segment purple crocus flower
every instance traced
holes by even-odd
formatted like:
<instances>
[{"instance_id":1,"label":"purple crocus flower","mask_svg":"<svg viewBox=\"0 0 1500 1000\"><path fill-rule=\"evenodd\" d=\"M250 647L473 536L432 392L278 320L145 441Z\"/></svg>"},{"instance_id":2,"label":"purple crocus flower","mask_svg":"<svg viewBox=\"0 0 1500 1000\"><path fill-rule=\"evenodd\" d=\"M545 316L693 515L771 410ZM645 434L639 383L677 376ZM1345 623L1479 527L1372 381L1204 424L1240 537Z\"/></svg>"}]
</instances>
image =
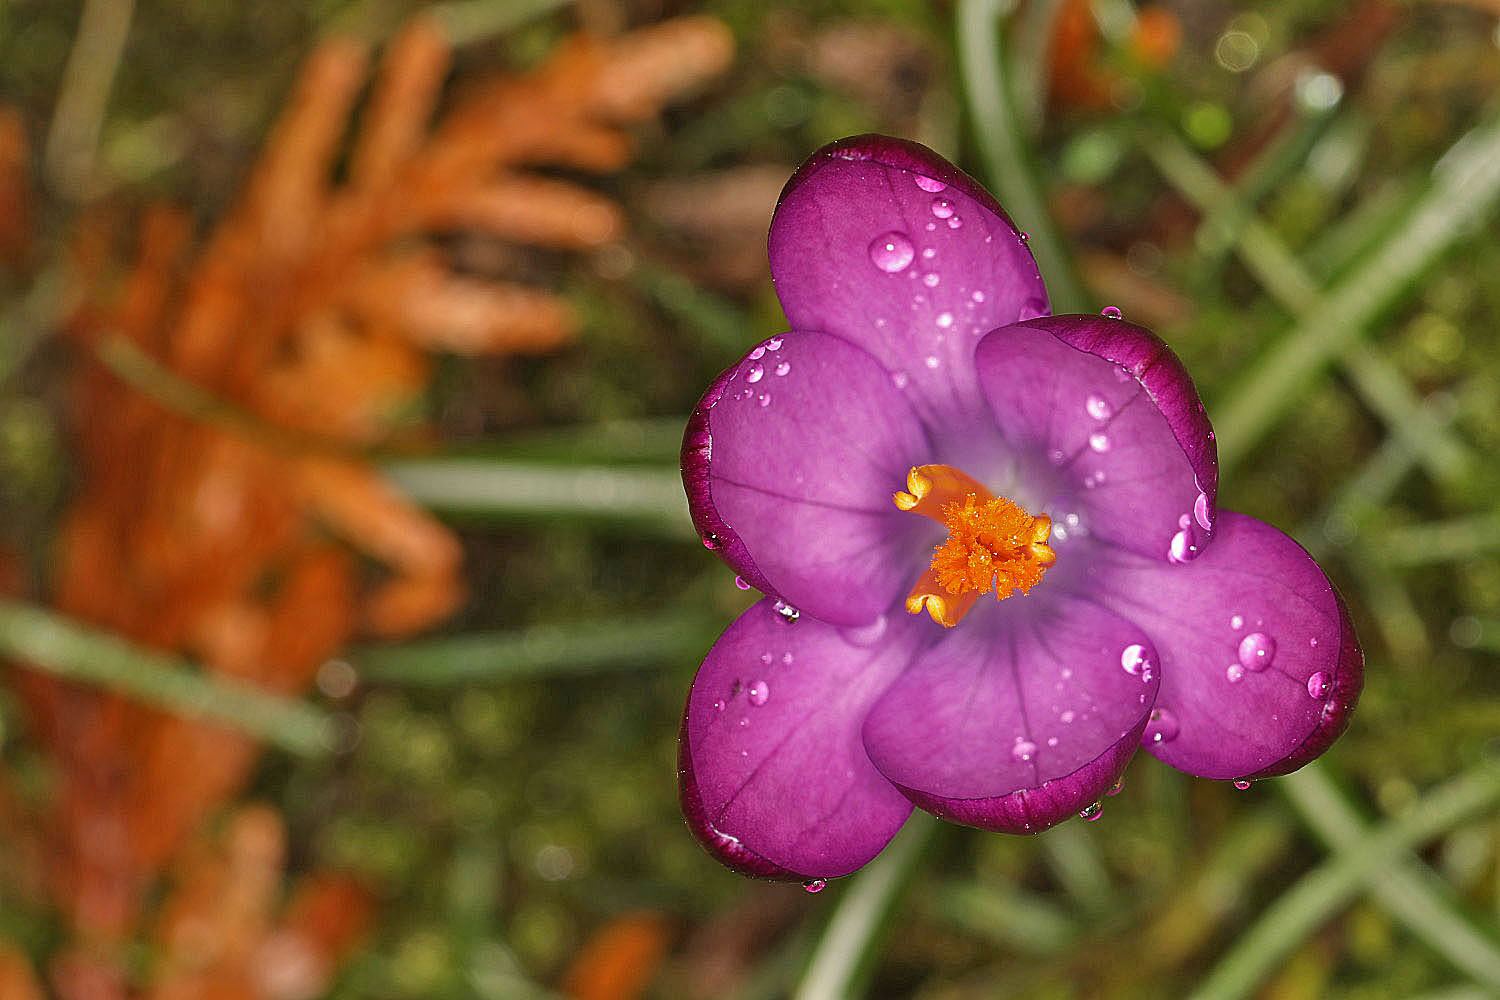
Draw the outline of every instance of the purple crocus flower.
<instances>
[{"instance_id":1,"label":"purple crocus flower","mask_svg":"<svg viewBox=\"0 0 1500 1000\"><path fill-rule=\"evenodd\" d=\"M1188 372L1158 337L1118 315L1054 316L1025 238L979 184L921 145L868 135L832 144L809 158L784 188L769 235L771 270L792 331L760 344L710 385L689 422L681 461L693 519L705 543L764 596L725 631L702 664L686 703L680 746L681 803L692 830L719 860L744 874L801 881L847 875L875 857L916 806L954 822L1004 832L1037 832L1088 808L1116 783L1138 746L1187 774L1238 781L1288 773L1317 756L1344 730L1362 685L1362 655L1344 604L1314 560L1278 529L1216 506L1217 458L1213 432Z\"/></svg>"}]
</instances>

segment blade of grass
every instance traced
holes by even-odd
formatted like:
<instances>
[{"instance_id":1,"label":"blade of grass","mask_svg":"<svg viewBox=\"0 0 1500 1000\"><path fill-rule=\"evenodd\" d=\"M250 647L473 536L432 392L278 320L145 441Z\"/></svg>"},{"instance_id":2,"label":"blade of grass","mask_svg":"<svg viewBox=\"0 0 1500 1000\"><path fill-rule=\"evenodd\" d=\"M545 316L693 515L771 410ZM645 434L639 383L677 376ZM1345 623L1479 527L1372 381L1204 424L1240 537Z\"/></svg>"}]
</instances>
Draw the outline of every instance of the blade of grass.
<instances>
[{"instance_id":1,"label":"blade of grass","mask_svg":"<svg viewBox=\"0 0 1500 1000\"><path fill-rule=\"evenodd\" d=\"M1386 863L1372 872L1366 883L1376 899L1419 937L1461 971L1490 988L1500 988L1500 946L1492 935L1482 932L1441 893L1445 885L1424 864L1400 850L1387 855ZM1343 794L1321 768L1311 766L1277 781L1277 787L1301 817L1305 824L1332 849L1347 855L1359 850L1373 836ZM1500 788L1500 766L1490 762L1449 783L1456 801L1460 782L1469 782L1468 793L1476 795L1486 788ZM1440 833L1461 822L1461 818L1434 829ZM1417 814L1429 806L1419 804L1412 812ZM1431 804L1434 794L1423 801Z\"/></svg>"},{"instance_id":2,"label":"blade of grass","mask_svg":"<svg viewBox=\"0 0 1500 1000\"><path fill-rule=\"evenodd\" d=\"M333 727L325 712L303 702L276 696L242 683L202 673L180 658L141 649L112 634L83 626L39 607L11 601L0 601L0 654L66 680L96 685L184 716L225 724L292 752L307 755L326 753L333 744Z\"/></svg>"},{"instance_id":3,"label":"blade of grass","mask_svg":"<svg viewBox=\"0 0 1500 1000\"><path fill-rule=\"evenodd\" d=\"M687 539L694 536L678 469L672 468L577 466L502 460L435 459L394 461L383 466L384 473L414 501L440 512L518 520L540 517L579 518L634 523L662 536Z\"/></svg>"},{"instance_id":4,"label":"blade of grass","mask_svg":"<svg viewBox=\"0 0 1500 1000\"><path fill-rule=\"evenodd\" d=\"M1377 888L1388 875L1394 861L1411 849L1500 803L1500 766L1488 760L1428 793L1406 814L1368 831L1303 877L1262 912L1191 996L1191 1000L1236 1000L1251 995L1259 983L1309 935L1351 901L1365 884ZM1464 970L1489 987L1500 986L1500 967L1491 976L1488 961Z\"/></svg>"},{"instance_id":5,"label":"blade of grass","mask_svg":"<svg viewBox=\"0 0 1500 1000\"><path fill-rule=\"evenodd\" d=\"M1500 548L1500 514L1490 513L1398 528L1386 532L1371 552L1384 565L1392 567L1412 566L1463 559L1472 555Z\"/></svg>"},{"instance_id":6,"label":"blade of grass","mask_svg":"<svg viewBox=\"0 0 1500 1000\"><path fill-rule=\"evenodd\" d=\"M1061 823L1040 836L1040 842L1050 867L1063 887L1085 913L1096 919L1114 907L1114 890L1096 844L1091 834L1091 828L1079 823Z\"/></svg>"},{"instance_id":7,"label":"blade of grass","mask_svg":"<svg viewBox=\"0 0 1500 1000\"><path fill-rule=\"evenodd\" d=\"M696 613L682 613L644 619L591 620L563 625L544 625L513 632L473 634L357 649L348 657L368 679L412 685L438 686L508 681L541 676L573 675L639 668L702 655L723 626L723 618Z\"/></svg>"},{"instance_id":8,"label":"blade of grass","mask_svg":"<svg viewBox=\"0 0 1500 1000\"><path fill-rule=\"evenodd\" d=\"M1090 302L1056 228L1041 183L1032 166L1035 161L1025 139L1026 124L1016 115L1002 55L1005 51L1000 21L1015 7L1011 0L959 0L956 13L956 44L974 139L979 147L990 187L1017 223L1030 234L1029 245L1046 280L1054 311L1061 313L1088 311Z\"/></svg>"},{"instance_id":9,"label":"blade of grass","mask_svg":"<svg viewBox=\"0 0 1500 1000\"><path fill-rule=\"evenodd\" d=\"M1493 115L1450 148L1434 169L1432 182L1406 221L1362 262L1333 286L1285 337L1253 364L1216 410L1221 470L1235 466L1289 412L1301 389L1326 363L1357 340L1368 326L1408 294L1420 276L1470 228L1486 219L1500 199L1500 119Z\"/></svg>"},{"instance_id":10,"label":"blade of grass","mask_svg":"<svg viewBox=\"0 0 1500 1000\"><path fill-rule=\"evenodd\" d=\"M1164 176L1202 213L1233 213L1237 224L1234 246L1242 260L1272 296L1295 317L1315 316L1325 299L1317 283L1275 232L1254 215L1236 192L1175 136L1160 132L1142 146ZM1396 367L1382 355L1358 340L1349 340L1337 355L1362 397L1394 433L1412 437L1416 453L1433 475L1448 479L1460 473L1470 459L1467 447L1455 436L1439 426L1421 406L1419 397ZM1220 429L1222 463L1224 448Z\"/></svg>"},{"instance_id":11,"label":"blade of grass","mask_svg":"<svg viewBox=\"0 0 1500 1000\"><path fill-rule=\"evenodd\" d=\"M809 965L793 996L793 1000L851 1000L857 980L868 967L880 945L879 934L886 917L917 870L918 863L939 826L939 820L918 809L883 852L848 883L813 953Z\"/></svg>"},{"instance_id":12,"label":"blade of grass","mask_svg":"<svg viewBox=\"0 0 1500 1000\"><path fill-rule=\"evenodd\" d=\"M968 881L950 880L939 887L930 904L935 914L947 924L1003 947L1042 955L1059 953L1075 942L1080 932L1078 921L1044 897L1009 886L983 885Z\"/></svg>"}]
</instances>

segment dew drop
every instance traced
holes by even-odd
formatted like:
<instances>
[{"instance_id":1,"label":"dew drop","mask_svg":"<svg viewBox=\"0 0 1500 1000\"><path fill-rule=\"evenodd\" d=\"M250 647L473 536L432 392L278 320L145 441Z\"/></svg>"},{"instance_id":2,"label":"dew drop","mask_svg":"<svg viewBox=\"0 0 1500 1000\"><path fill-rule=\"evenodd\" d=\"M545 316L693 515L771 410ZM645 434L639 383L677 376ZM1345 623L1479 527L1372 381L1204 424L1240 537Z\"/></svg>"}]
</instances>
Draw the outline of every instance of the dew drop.
<instances>
[{"instance_id":1,"label":"dew drop","mask_svg":"<svg viewBox=\"0 0 1500 1000\"><path fill-rule=\"evenodd\" d=\"M924 360L925 365L930 369L937 369L941 363L940 359L934 355L929 355Z\"/></svg>"},{"instance_id":2,"label":"dew drop","mask_svg":"<svg viewBox=\"0 0 1500 1000\"><path fill-rule=\"evenodd\" d=\"M1107 435L1102 432L1094 432L1089 437L1088 442L1090 449L1097 453L1103 453L1108 451L1111 446L1111 442Z\"/></svg>"},{"instance_id":3,"label":"dew drop","mask_svg":"<svg viewBox=\"0 0 1500 1000\"><path fill-rule=\"evenodd\" d=\"M771 401L771 396L767 393L763 393L758 398L758 402L761 407L768 407Z\"/></svg>"},{"instance_id":4,"label":"dew drop","mask_svg":"<svg viewBox=\"0 0 1500 1000\"><path fill-rule=\"evenodd\" d=\"M971 296L972 301L976 303L982 303L985 301L986 297L983 291L975 290Z\"/></svg>"},{"instance_id":5,"label":"dew drop","mask_svg":"<svg viewBox=\"0 0 1500 1000\"><path fill-rule=\"evenodd\" d=\"M1101 315L1107 318L1114 319L1118 319L1122 318L1122 311L1116 306L1111 305L1104 307L1101 311Z\"/></svg>"},{"instance_id":6,"label":"dew drop","mask_svg":"<svg viewBox=\"0 0 1500 1000\"><path fill-rule=\"evenodd\" d=\"M899 390L906 388L909 382L909 376L903 372L895 372L891 374L892 385Z\"/></svg>"},{"instance_id":7,"label":"dew drop","mask_svg":"<svg viewBox=\"0 0 1500 1000\"><path fill-rule=\"evenodd\" d=\"M1048 747L1054 748L1058 745L1059 741L1058 737L1054 736L1048 738L1046 742Z\"/></svg>"},{"instance_id":8,"label":"dew drop","mask_svg":"<svg viewBox=\"0 0 1500 1000\"><path fill-rule=\"evenodd\" d=\"M714 701L713 706L715 710L721 712L725 710L727 706L725 699L718 699Z\"/></svg>"},{"instance_id":9,"label":"dew drop","mask_svg":"<svg viewBox=\"0 0 1500 1000\"><path fill-rule=\"evenodd\" d=\"M1307 689L1309 696L1315 699L1322 699L1326 697L1331 687L1331 679L1325 671L1318 671L1309 676L1307 683Z\"/></svg>"},{"instance_id":10,"label":"dew drop","mask_svg":"<svg viewBox=\"0 0 1500 1000\"><path fill-rule=\"evenodd\" d=\"M1248 790L1251 786L1251 782L1246 779L1238 779L1233 782L1233 787L1241 791Z\"/></svg>"},{"instance_id":11,"label":"dew drop","mask_svg":"<svg viewBox=\"0 0 1500 1000\"><path fill-rule=\"evenodd\" d=\"M760 657L760 662L764 665L769 665L772 660L772 654L769 652L763 652Z\"/></svg>"},{"instance_id":12,"label":"dew drop","mask_svg":"<svg viewBox=\"0 0 1500 1000\"><path fill-rule=\"evenodd\" d=\"M746 381L753 384L758 382L764 377L765 371L763 366L758 363L754 363L749 366L746 375Z\"/></svg>"},{"instance_id":13,"label":"dew drop","mask_svg":"<svg viewBox=\"0 0 1500 1000\"><path fill-rule=\"evenodd\" d=\"M1076 719L1076 713L1072 710L1065 710L1059 717L1061 722L1065 724L1070 724Z\"/></svg>"},{"instance_id":14,"label":"dew drop","mask_svg":"<svg viewBox=\"0 0 1500 1000\"><path fill-rule=\"evenodd\" d=\"M701 542L706 549L715 550L719 548L720 544L717 534L709 533L701 536Z\"/></svg>"},{"instance_id":15,"label":"dew drop","mask_svg":"<svg viewBox=\"0 0 1500 1000\"><path fill-rule=\"evenodd\" d=\"M1319 641L1317 637L1309 638L1309 646L1315 648L1319 645Z\"/></svg>"},{"instance_id":16,"label":"dew drop","mask_svg":"<svg viewBox=\"0 0 1500 1000\"><path fill-rule=\"evenodd\" d=\"M923 260L931 260L935 257L937 252L935 248L931 247L926 247L921 252L921 256Z\"/></svg>"},{"instance_id":17,"label":"dew drop","mask_svg":"<svg viewBox=\"0 0 1500 1000\"><path fill-rule=\"evenodd\" d=\"M1116 796L1122 791L1124 786L1123 777L1115 782L1105 793L1106 795L1111 797Z\"/></svg>"},{"instance_id":18,"label":"dew drop","mask_svg":"<svg viewBox=\"0 0 1500 1000\"><path fill-rule=\"evenodd\" d=\"M949 312L943 312L938 315L935 320L937 327L945 329L950 328L954 320L953 315Z\"/></svg>"},{"instance_id":19,"label":"dew drop","mask_svg":"<svg viewBox=\"0 0 1500 1000\"><path fill-rule=\"evenodd\" d=\"M933 199L931 206L932 214L939 219L948 219L954 216L955 210L952 202L948 199L940 197Z\"/></svg>"},{"instance_id":20,"label":"dew drop","mask_svg":"<svg viewBox=\"0 0 1500 1000\"><path fill-rule=\"evenodd\" d=\"M764 345L767 350L773 352L778 351L783 344L783 338L779 337L772 337Z\"/></svg>"},{"instance_id":21,"label":"dew drop","mask_svg":"<svg viewBox=\"0 0 1500 1000\"><path fill-rule=\"evenodd\" d=\"M1195 500L1193 510L1195 521L1206 531L1212 530L1212 518L1206 493L1200 492Z\"/></svg>"},{"instance_id":22,"label":"dew drop","mask_svg":"<svg viewBox=\"0 0 1500 1000\"><path fill-rule=\"evenodd\" d=\"M1036 744L1024 738L1018 738L1012 747L1012 758L1017 762L1030 762L1034 757L1037 751Z\"/></svg>"},{"instance_id":23,"label":"dew drop","mask_svg":"<svg viewBox=\"0 0 1500 1000\"><path fill-rule=\"evenodd\" d=\"M1087 806L1079 812L1079 817L1085 821L1090 822L1098 820L1102 815L1103 805L1101 801L1095 801Z\"/></svg>"},{"instance_id":24,"label":"dew drop","mask_svg":"<svg viewBox=\"0 0 1500 1000\"><path fill-rule=\"evenodd\" d=\"M1029 232L1025 231L1019 231L1018 236L1022 243L1029 243L1030 237L1031 239Z\"/></svg>"},{"instance_id":25,"label":"dew drop","mask_svg":"<svg viewBox=\"0 0 1500 1000\"><path fill-rule=\"evenodd\" d=\"M824 890L827 884L826 880L822 879L813 879L802 883L803 889L810 894L816 894Z\"/></svg>"},{"instance_id":26,"label":"dew drop","mask_svg":"<svg viewBox=\"0 0 1500 1000\"><path fill-rule=\"evenodd\" d=\"M1236 614L1231 617L1229 623L1232 629L1237 631L1244 627L1244 620L1243 616Z\"/></svg>"},{"instance_id":27,"label":"dew drop","mask_svg":"<svg viewBox=\"0 0 1500 1000\"><path fill-rule=\"evenodd\" d=\"M749 353L748 358L751 360L758 360L763 357L766 352L767 348L765 345L760 345L755 348Z\"/></svg>"},{"instance_id":28,"label":"dew drop","mask_svg":"<svg viewBox=\"0 0 1500 1000\"><path fill-rule=\"evenodd\" d=\"M925 286L929 288L933 288L939 285L941 280L940 275L936 272L929 272L923 276L922 281Z\"/></svg>"},{"instance_id":29,"label":"dew drop","mask_svg":"<svg viewBox=\"0 0 1500 1000\"><path fill-rule=\"evenodd\" d=\"M782 600L777 600L773 606L775 611L785 621L789 624L795 623L800 617L800 610Z\"/></svg>"},{"instance_id":30,"label":"dew drop","mask_svg":"<svg viewBox=\"0 0 1500 1000\"><path fill-rule=\"evenodd\" d=\"M898 231L889 231L875 238L869 245L869 255L876 268L888 273L898 273L906 269L911 263L916 253L911 241L905 234Z\"/></svg>"},{"instance_id":31,"label":"dew drop","mask_svg":"<svg viewBox=\"0 0 1500 1000\"><path fill-rule=\"evenodd\" d=\"M789 372L791 367L789 362L785 361L781 361L776 366L775 373L778 377L787 375Z\"/></svg>"},{"instance_id":32,"label":"dew drop","mask_svg":"<svg viewBox=\"0 0 1500 1000\"><path fill-rule=\"evenodd\" d=\"M957 215L953 215L952 217L947 219L947 224L950 229L955 230L960 229L963 224L963 220L961 216Z\"/></svg>"},{"instance_id":33,"label":"dew drop","mask_svg":"<svg viewBox=\"0 0 1500 1000\"><path fill-rule=\"evenodd\" d=\"M746 581L740 575L736 575L734 579L734 583L737 588L741 590L747 590L751 589L751 585Z\"/></svg>"},{"instance_id":34,"label":"dew drop","mask_svg":"<svg viewBox=\"0 0 1500 1000\"><path fill-rule=\"evenodd\" d=\"M794 654L788 651L782 654L781 661L783 665L791 665L794 661Z\"/></svg>"},{"instance_id":35,"label":"dew drop","mask_svg":"<svg viewBox=\"0 0 1500 1000\"><path fill-rule=\"evenodd\" d=\"M1154 708L1151 713L1145 732L1146 737L1149 742L1160 743L1170 742L1178 736L1180 729L1179 724L1175 716L1168 708Z\"/></svg>"},{"instance_id":36,"label":"dew drop","mask_svg":"<svg viewBox=\"0 0 1500 1000\"><path fill-rule=\"evenodd\" d=\"M1097 394L1090 394L1085 401L1085 410L1090 417L1100 421L1107 420L1113 413L1112 407L1105 398Z\"/></svg>"},{"instance_id":37,"label":"dew drop","mask_svg":"<svg viewBox=\"0 0 1500 1000\"><path fill-rule=\"evenodd\" d=\"M1169 562L1176 564L1186 563L1196 558L1200 550L1194 533L1190 525L1182 528L1174 534L1169 544L1168 558Z\"/></svg>"},{"instance_id":38,"label":"dew drop","mask_svg":"<svg viewBox=\"0 0 1500 1000\"><path fill-rule=\"evenodd\" d=\"M1149 655L1144 646L1140 644L1130 644L1124 648L1121 654L1120 661L1122 668L1128 673L1134 676L1141 676L1152 667Z\"/></svg>"},{"instance_id":39,"label":"dew drop","mask_svg":"<svg viewBox=\"0 0 1500 1000\"><path fill-rule=\"evenodd\" d=\"M1018 312L1018 319L1022 321L1033 319L1048 315L1047 303L1043 300L1038 298L1031 298L1022 304Z\"/></svg>"},{"instance_id":40,"label":"dew drop","mask_svg":"<svg viewBox=\"0 0 1500 1000\"><path fill-rule=\"evenodd\" d=\"M913 174L914 180L919 188L930 193L936 193L944 191L948 186L945 182L920 174Z\"/></svg>"},{"instance_id":41,"label":"dew drop","mask_svg":"<svg viewBox=\"0 0 1500 1000\"><path fill-rule=\"evenodd\" d=\"M1245 668L1237 663L1229 665L1226 669L1225 674L1227 680L1231 683L1237 683L1244 679L1245 673Z\"/></svg>"},{"instance_id":42,"label":"dew drop","mask_svg":"<svg viewBox=\"0 0 1500 1000\"><path fill-rule=\"evenodd\" d=\"M749 685L746 692L749 703L755 707L763 706L769 698L769 686L764 680L756 680Z\"/></svg>"},{"instance_id":43,"label":"dew drop","mask_svg":"<svg viewBox=\"0 0 1500 1000\"><path fill-rule=\"evenodd\" d=\"M1246 636L1240 643L1238 649L1238 657L1240 664L1249 670L1256 672L1263 671L1273 663L1277 646L1273 638L1263 632L1255 632Z\"/></svg>"}]
</instances>

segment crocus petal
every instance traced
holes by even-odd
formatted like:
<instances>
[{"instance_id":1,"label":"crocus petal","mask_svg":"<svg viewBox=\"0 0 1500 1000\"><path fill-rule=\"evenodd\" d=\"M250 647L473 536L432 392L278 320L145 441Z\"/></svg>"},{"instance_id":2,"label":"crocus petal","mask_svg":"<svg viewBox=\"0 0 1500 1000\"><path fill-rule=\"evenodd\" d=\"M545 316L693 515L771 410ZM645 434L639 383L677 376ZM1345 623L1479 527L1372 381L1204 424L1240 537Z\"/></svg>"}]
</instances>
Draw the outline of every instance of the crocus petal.
<instances>
[{"instance_id":1,"label":"crocus petal","mask_svg":"<svg viewBox=\"0 0 1500 1000\"><path fill-rule=\"evenodd\" d=\"M981 384L1000 430L1018 453L1034 455L1033 479L1046 484L1043 506L1061 528L1060 542L1073 530L1160 560L1186 561L1206 548L1214 526L1217 475L1216 444L1194 385L1175 355L1149 331L1119 319L1097 316L1056 316L996 330L979 342L975 358Z\"/></svg>"},{"instance_id":2,"label":"crocus petal","mask_svg":"<svg viewBox=\"0 0 1500 1000\"><path fill-rule=\"evenodd\" d=\"M1173 567L1119 553L1102 553L1092 575L1092 589L1099 599L1135 621L1153 637L1163 678L1158 706L1169 722L1147 734L1147 746L1158 759L1193 775L1220 779L1259 778L1290 772L1320 754L1344 730L1363 684L1363 658L1344 604L1316 562L1287 535L1251 517L1224 510L1220 515L1217 539L1197 560Z\"/></svg>"},{"instance_id":3,"label":"crocus petal","mask_svg":"<svg viewBox=\"0 0 1500 1000\"><path fill-rule=\"evenodd\" d=\"M889 370L908 380L915 408L933 426L981 411L971 362L974 337L996 327L1049 312L1045 287L1025 242L998 204L977 183L924 146L880 136L860 136L825 147L806 161L784 189L769 235L771 269L784 310L793 328L833 332L865 347Z\"/></svg>"},{"instance_id":4,"label":"crocus petal","mask_svg":"<svg viewBox=\"0 0 1500 1000\"><path fill-rule=\"evenodd\" d=\"M840 625L867 624L892 605L921 568L923 545L934 531L930 522L903 513L892 503L893 492L903 489L909 468L926 461L932 450L919 422L885 370L865 351L836 337L818 333L793 333L768 341L719 378L701 400L689 423L683 449L683 472L694 523L703 536L747 582L817 618Z\"/></svg>"},{"instance_id":5,"label":"crocus petal","mask_svg":"<svg viewBox=\"0 0 1500 1000\"><path fill-rule=\"evenodd\" d=\"M910 659L921 634L914 620L904 617L858 630L841 629L806 618L789 625L766 598L747 610L719 639L699 670L687 702L680 746L680 785L684 812L696 836L721 862L743 873L782 879L828 878L848 874L873 858L902 825L912 806L870 763L859 734L868 708Z\"/></svg>"},{"instance_id":6,"label":"crocus petal","mask_svg":"<svg viewBox=\"0 0 1500 1000\"><path fill-rule=\"evenodd\" d=\"M1035 832L1084 810L1118 780L1145 730L1160 683L1157 672L1145 668L1154 655L1143 631L1106 609L1083 600L1041 593L1000 604L988 600L912 664L875 704L864 726L864 743L875 766L920 807L955 822L1003 832Z\"/></svg>"}]
</instances>

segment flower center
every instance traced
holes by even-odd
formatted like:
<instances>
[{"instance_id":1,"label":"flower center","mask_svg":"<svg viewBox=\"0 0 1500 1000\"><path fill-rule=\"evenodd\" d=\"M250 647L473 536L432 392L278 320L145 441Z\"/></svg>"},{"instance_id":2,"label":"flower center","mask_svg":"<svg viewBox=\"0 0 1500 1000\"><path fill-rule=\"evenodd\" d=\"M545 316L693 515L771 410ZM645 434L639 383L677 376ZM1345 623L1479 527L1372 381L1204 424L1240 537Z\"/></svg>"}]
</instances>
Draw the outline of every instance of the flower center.
<instances>
[{"instance_id":1,"label":"flower center","mask_svg":"<svg viewBox=\"0 0 1500 1000\"><path fill-rule=\"evenodd\" d=\"M892 498L900 509L930 517L950 532L945 542L936 548L930 565L907 596L906 609L914 615L925 610L939 624L950 628L965 616L982 594L994 592L997 600L1005 600L1019 590L1026 595L1057 558L1048 543L1052 520L1045 515L1032 516L1010 499L994 494L963 471L946 465L925 465L910 469L906 491L897 491Z\"/></svg>"}]
</instances>

